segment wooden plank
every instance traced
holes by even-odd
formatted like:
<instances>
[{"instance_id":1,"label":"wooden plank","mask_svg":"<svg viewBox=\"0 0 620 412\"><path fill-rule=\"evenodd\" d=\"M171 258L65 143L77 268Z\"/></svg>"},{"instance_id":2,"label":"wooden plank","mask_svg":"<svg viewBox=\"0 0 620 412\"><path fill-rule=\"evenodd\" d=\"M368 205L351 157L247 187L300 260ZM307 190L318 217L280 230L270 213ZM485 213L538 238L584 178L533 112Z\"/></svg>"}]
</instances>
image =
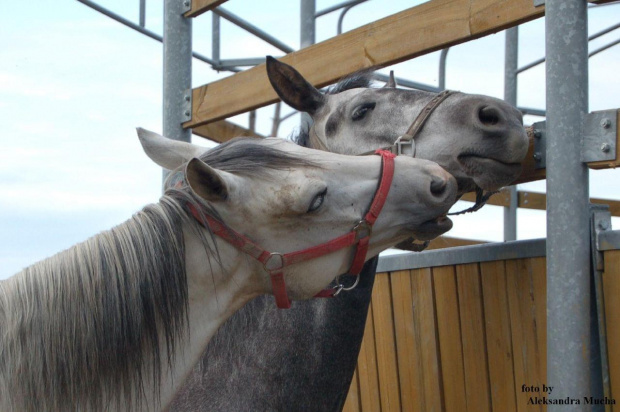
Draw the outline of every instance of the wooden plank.
<instances>
[{"instance_id":1,"label":"wooden plank","mask_svg":"<svg viewBox=\"0 0 620 412\"><path fill-rule=\"evenodd\" d=\"M411 276L409 270L391 272L391 288L393 299L394 329L395 329L397 359L398 363L400 395L402 410L414 412L424 410L422 405L423 395L423 384L421 380L421 358L417 352L420 348L416 345L414 317L414 303L412 295Z\"/></svg>"},{"instance_id":2,"label":"wooden plank","mask_svg":"<svg viewBox=\"0 0 620 412\"><path fill-rule=\"evenodd\" d=\"M373 308L373 318L375 333L375 338L377 362L380 388L381 410L386 411L396 411L401 410L400 403L398 366L396 356L396 348L394 326L392 311L393 304L392 300L390 284L390 277L386 274L382 274L375 277L375 281L372 292Z\"/></svg>"},{"instance_id":3,"label":"wooden plank","mask_svg":"<svg viewBox=\"0 0 620 412\"><path fill-rule=\"evenodd\" d=\"M362 412L359 396L359 380L357 371L357 367L354 372L354 373L347 397L344 404L342 412Z\"/></svg>"},{"instance_id":4,"label":"wooden plank","mask_svg":"<svg viewBox=\"0 0 620 412\"><path fill-rule=\"evenodd\" d=\"M419 401L421 412L440 412L445 410L443 403L443 387L441 379L436 311L433 280L432 272L430 268L411 270L411 288L414 305L413 310L414 320L415 342L414 351L419 358L418 380L422 382L422 396Z\"/></svg>"},{"instance_id":5,"label":"wooden plank","mask_svg":"<svg viewBox=\"0 0 620 412\"><path fill-rule=\"evenodd\" d=\"M478 264L456 265L456 276L458 288L458 299L462 339L467 407L467 411L486 412L491 412L490 389L484 320L479 268Z\"/></svg>"},{"instance_id":6,"label":"wooden plank","mask_svg":"<svg viewBox=\"0 0 620 412\"><path fill-rule=\"evenodd\" d=\"M183 15L188 18L192 17L196 17L204 13L213 9L226 2L228 0L191 0L191 9Z\"/></svg>"},{"instance_id":7,"label":"wooden plank","mask_svg":"<svg viewBox=\"0 0 620 412\"><path fill-rule=\"evenodd\" d=\"M464 239L448 237L444 236L441 236L433 240L432 240L426 250L440 249L461 246L468 246L489 243L484 241Z\"/></svg>"},{"instance_id":8,"label":"wooden plank","mask_svg":"<svg viewBox=\"0 0 620 412\"><path fill-rule=\"evenodd\" d=\"M217 142L222 143L236 137L245 137L243 136L261 138L266 137L257 133L225 120L221 120L219 121L199 126L192 129L192 133L201 137Z\"/></svg>"},{"instance_id":9,"label":"wooden plank","mask_svg":"<svg viewBox=\"0 0 620 412\"><path fill-rule=\"evenodd\" d=\"M545 396L540 392L528 392L523 390L522 386L542 388L543 384L547 384L546 377L540 376L540 351L546 352L546 348L539 347L538 332L536 313L536 308L534 300L534 288L533 269L530 259L506 260L507 286L513 349L515 377L515 390L519 412L534 411L543 411L543 405L529 404L530 396Z\"/></svg>"},{"instance_id":10,"label":"wooden plank","mask_svg":"<svg viewBox=\"0 0 620 412\"><path fill-rule=\"evenodd\" d=\"M461 330L455 272L454 266L445 266L432 268L435 288L435 298L437 314L437 323L439 335L440 358L444 396L445 410L450 411L462 411L466 410L465 378Z\"/></svg>"},{"instance_id":11,"label":"wooden plank","mask_svg":"<svg viewBox=\"0 0 620 412\"><path fill-rule=\"evenodd\" d=\"M532 0L433 0L376 21L322 42L282 57L282 61L295 67L309 82L318 87L333 83L340 78L357 70L370 66L383 67L490 34L509 26L513 26L543 16L544 7L534 7ZM268 81L265 68L263 64L193 90L192 119L183 125L187 128L215 121L276 102L278 98ZM415 39L415 41L402 41L402 39Z\"/></svg>"},{"instance_id":12,"label":"wooden plank","mask_svg":"<svg viewBox=\"0 0 620 412\"><path fill-rule=\"evenodd\" d=\"M359 381L360 404L362 411L381 411L381 403L379 389L379 384L375 343L375 335L373 317L373 304L371 300L367 317L364 336L360 349L357 368ZM380 273L375 276L379 277Z\"/></svg>"},{"instance_id":13,"label":"wooden plank","mask_svg":"<svg viewBox=\"0 0 620 412\"><path fill-rule=\"evenodd\" d=\"M547 357L547 341L546 337L547 325L546 298L547 300L546 279L546 257L539 257L529 259L532 268L533 290L535 310L536 331L539 361L538 366L538 375L545 383L547 375L546 361Z\"/></svg>"},{"instance_id":14,"label":"wooden plank","mask_svg":"<svg viewBox=\"0 0 620 412\"><path fill-rule=\"evenodd\" d=\"M620 250L611 250L604 253L603 293L604 297L605 317L605 321L607 341L607 348L611 391L610 395L612 399L620 400L620 349L620 312L620 270ZM611 409L616 411L620 408L616 405Z\"/></svg>"},{"instance_id":15,"label":"wooden plank","mask_svg":"<svg viewBox=\"0 0 620 412\"><path fill-rule=\"evenodd\" d=\"M495 261L480 263L484 308L485 326L489 365L492 407L494 411L512 412L517 410L516 399L514 391L515 383L514 379L513 354L510 326L510 318L507 300L505 265L504 261Z\"/></svg>"}]
</instances>

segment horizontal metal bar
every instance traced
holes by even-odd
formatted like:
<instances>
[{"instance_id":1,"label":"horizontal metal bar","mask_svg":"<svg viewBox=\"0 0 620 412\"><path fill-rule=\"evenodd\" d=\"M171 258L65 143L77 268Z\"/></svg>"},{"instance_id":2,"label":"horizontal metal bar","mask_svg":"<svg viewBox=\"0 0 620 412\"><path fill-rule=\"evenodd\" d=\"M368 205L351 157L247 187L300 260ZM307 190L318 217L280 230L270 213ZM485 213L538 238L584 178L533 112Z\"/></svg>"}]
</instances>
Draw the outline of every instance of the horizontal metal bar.
<instances>
[{"instance_id":1,"label":"horizontal metal bar","mask_svg":"<svg viewBox=\"0 0 620 412\"><path fill-rule=\"evenodd\" d=\"M524 107L519 106L518 109L525 115L532 115L544 117L546 116L546 110L542 109L539 109Z\"/></svg>"},{"instance_id":2,"label":"horizontal metal bar","mask_svg":"<svg viewBox=\"0 0 620 412\"><path fill-rule=\"evenodd\" d=\"M315 18L317 18L330 13L337 10L350 6L353 6L367 1L369 0L353 0L349 1L346 1L327 8L323 10L319 11L315 13Z\"/></svg>"},{"instance_id":3,"label":"horizontal metal bar","mask_svg":"<svg viewBox=\"0 0 620 412\"><path fill-rule=\"evenodd\" d=\"M520 73L536 66L546 61L545 56L532 62L518 69L517 69L516 73ZM592 35L588 37L588 40L593 40L616 29L620 27L620 24L616 24L606 29ZM620 41L619 39L618 41L614 42L595 50L595 51L589 53L589 57L590 57L619 43Z\"/></svg>"},{"instance_id":4,"label":"horizontal metal bar","mask_svg":"<svg viewBox=\"0 0 620 412\"><path fill-rule=\"evenodd\" d=\"M221 7L218 7L212 11L221 17L242 28L245 30L286 53L291 53L295 50L252 24Z\"/></svg>"},{"instance_id":5,"label":"horizontal metal bar","mask_svg":"<svg viewBox=\"0 0 620 412\"><path fill-rule=\"evenodd\" d=\"M261 64L265 62L265 57L259 57L257 58L252 58L230 59L221 59L219 62L219 66L225 67L226 66L255 66Z\"/></svg>"},{"instance_id":6,"label":"horizontal metal bar","mask_svg":"<svg viewBox=\"0 0 620 412\"><path fill-rule=\"evenodd\" d=\"M599 53L616 45L620 43L620 39L617 40L599 48L589 53L589 57L591 57Z\"/></svg>"},{"instance_id":7,"label":"horizontal metal bar","mask_svg":"<svg viewBox=\"0 0 620 412\"><path fill-rule=\"evenodd\" d=\"M397 77L395 78L397 85L406 87L426 91L435 92L439 92L442 90L435 86L425 84ZM381 81L386 82L389 80L389 76L381 73L375 73L375 78Z\"/></svg>"},{"instance_id":8,"label":"horizontal metal bar","mask_svg":"<svg viewBox=\"0 0 620 412\"><path fill-rule=\"evenodd\" d=\"M598 237L597 242L599 251L616 250L620 249L620 230L606 230L598 232Z\"/></svg>"},{"instance_id":9,"label":"horizontal metal bar","mask_svg":"<svg viewBox=\"0 0 620 412\"><path fill-rule=\"evenodd\" d=\"M381 256L378 263L377 272L383 272L423 268L480 262L538 257L546 256L546 239L535 239L533 240L524 240L459 247L385 256Z\"/></svg>"},{"instance_id":10,"label":"horizontal metal bar","mask_svg":"<svg viewBox=\"0 0 620 412\"><path fill-rule=\"evenodd\" d=\"M620 28L620 23L615 24L601 31L591 35L590 37L589 35L589 40L593 40L614 30L618 28Z\"/></svg>"},{"instance_id":11,"label":"horizontal metal bar","mask_svg":"<svg viewBox=\"0 0 620 412\"><path fill-rule=\"evenodd\" d=\"M142 27L119 15L89 0L76 0L79 2L97 11L114 20L149 37L162 43L164 38L160 35ZM195 58L213 66L215 65L215 61L201 54L192 51L192 56ZM226 69L234 72L241 71L237 69Z\"/></svg>"}]
</instances>

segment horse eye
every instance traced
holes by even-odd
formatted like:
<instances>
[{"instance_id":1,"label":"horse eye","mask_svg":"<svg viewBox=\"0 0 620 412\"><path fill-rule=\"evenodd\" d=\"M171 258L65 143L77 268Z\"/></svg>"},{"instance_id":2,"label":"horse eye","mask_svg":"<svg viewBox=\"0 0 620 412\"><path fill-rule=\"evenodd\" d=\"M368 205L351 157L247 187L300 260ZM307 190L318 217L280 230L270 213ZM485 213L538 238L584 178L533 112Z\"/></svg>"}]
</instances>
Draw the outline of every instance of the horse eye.
<instances>
[{"instance_id":1,"label":"horse eye","mask_svg":"<svg viewBox=\"0 0 620 412\"><path fill-rule=\"evenodd\" d=\"M310 213L315 211L319 209L322 205L324 201L327 192L327 188L325 188L322 192L316 195L313 199L306 213Z\"/></svg>"},{"instance_id":2,"label":"horse eye","mask_svg":"<svg viewBox=\"0 0 620 412\"><path fill-rule=\"evenodd\" d=\"M376 105L376 103L366 103L359 106L353 111L352 116L352 120L357 121L355 120L360 120L365 117L366 113L370 110L374 109Z\"/></svg>"}]
</instances>

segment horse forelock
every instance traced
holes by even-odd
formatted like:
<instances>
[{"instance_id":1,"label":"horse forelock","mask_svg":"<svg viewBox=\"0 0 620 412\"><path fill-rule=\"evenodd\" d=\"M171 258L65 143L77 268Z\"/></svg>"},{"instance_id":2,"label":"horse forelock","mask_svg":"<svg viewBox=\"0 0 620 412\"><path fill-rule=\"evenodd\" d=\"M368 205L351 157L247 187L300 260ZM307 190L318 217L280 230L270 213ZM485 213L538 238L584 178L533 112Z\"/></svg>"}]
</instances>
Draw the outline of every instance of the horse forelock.
<instances>
[{"instance_id":1,"label":"horse forelock","mask_svg":"<svg viewBox=\"0 0 620 412\"><path fill-rule=\"evenodd\" d=\"M0 388L5 392L0 399L0 405L12 410L107 410L111 408L126 410L144 407L145 387L152 387L158 392L163 367L172 365L175 348L187 330L188 293L181 222L189 218L178 200L165 195L160 203L147 206L126 222L28 268L0 284Z\"/></svg>"}]
</instances>

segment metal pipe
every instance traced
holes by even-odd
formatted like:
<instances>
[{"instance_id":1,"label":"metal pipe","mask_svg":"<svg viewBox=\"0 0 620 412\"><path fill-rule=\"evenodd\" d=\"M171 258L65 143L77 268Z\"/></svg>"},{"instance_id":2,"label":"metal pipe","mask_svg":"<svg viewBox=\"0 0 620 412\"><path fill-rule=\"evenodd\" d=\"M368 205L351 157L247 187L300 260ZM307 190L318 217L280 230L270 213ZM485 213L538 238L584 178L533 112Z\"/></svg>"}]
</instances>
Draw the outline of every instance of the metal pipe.
<instances>
[{"instance_id":1,"label":"metal pipe","mask_svg":"<svg viewBox=\"0 0 620 412\"><path fill-rule=\"evenodd\" d=\"M620 23L609 27L588 37L588 40L593 40L616 29L620 27ZM516 73L520 73L536 66L544 62L545 62L545 56L532 62L518 69ZM620 40L618 40L589 53L589 57L590 57L617 44L620 42Z\"/></svg>"},{"instance_id":2,"label":"metal pipe","mask_svg":"<svg viewBox=\"0 0 620 412\"><path fill-rule=\"evenodd\" d=\"M588 168L580 161L582 118L588 111L588 52L587 29L587 3L582 0L547 0L545 25L546 31L546 63L547 147L546 154L547 196L547 385L555 387L550 398L558 399L567 397L581 399L590 395L589 345L590 323L590 249ZM548 412L582 411L583 407L579 405L548 405Z\"/></svg>"},{"instance_id":3,"label":"metal pipe","mask_svg":"<svg viewBox=\"0 0 620 412\"><path fill-rule=\"evenodd\" d=\"M397 77L395 79L398 86L401 86L415 89L420 90L432 92L438 92L442 91L438 87L417 82ZM375 73L374 77L378 80L385 82L389 81L389 76L381 73Z\"/></svg>"},{"instance_id":4,"label":"metal pipe","mask_svg":"<svg viewBox=\"0 0 620 412\"><path fill-rule=\"evenodd\" d=\"M315 19L316 9L316 0L300 0L300 50L315 43L315 39L316 23ZM302 129L311 127L310 126L314 123L310 115L302 112L301 115L300 126Z\"/></svg>"},{"instance_id":5,"label":"metal pipe","mask_svg":"<svg viewBox=\"0 0 620 412\"><path fill-rule=\"evenodd\" d=\"M599 53L616 45L620 43L620 39L617 40L599 48L594 50L595 51L590 52L588 56L591 57Z\"/></svg>"},{"instance_id":6,"label":"metal pipe","mask_svg":"<svg viewBox=\"0 0 620 412\"><path fill-rule=\"evenodd\" d=\"M442 50L440 55L439 68L439 90L441 91L445 90L446 69L446 65L447 55L449 51L449 47Z\"/></svg>"},{"instance_id":7,"label":"metal pipe","mask_svg":"<svg viewBox=\"0 0 620 412\"><path fill-rule=\"evenodd\" d=\"M505 59L504 92L504 100L513 106L517 106L517 80L518 54L518 27L514 27L506 30L505 47ZM517 187L514 185L509 186L510 200L509 205L503 208L504 237L504 241L512 241L517 239L517 220L518 198Z\"/></svg>"},{"instance_id":8,"label":"metal pipe","mask_svg":"<svg viewBox=\"0 0 620 412\"><path fill-rule=\"evenodd\" d=\"M164 29L163 52L163 132L166 137L176 140L191 142L191 129L183 129L182 123L191 119L191 111L188 117L183 108L189 100L189 93L191 93L192 39L192 19L183 17L183 2L176 0L164 0ZM168 172L164 169L163 178L167 177Z\"/></svg>"},{"instance_id":9,"label":"metal pipe","mask_svg":"<svg viewBox=\"0 0 620 412\"><path fill-rule=\"evenodd\" d=\"M215 13L212 13L212 58L215 63L219 66L221 65L220 52L220 16Z\"/></svg>"},{"instance_id":10,"label":"metal pipe","mask_svg":"<svg viewBox=\"0 0 620 412\"><path fill-rule=\"evenodd\" d=\"M317 18L335 11L348 6L354 6L363 2L369 1L367 0L352 0L350 1L346 1L327 8L318 12L316 12L315 17Z\"/></svg>"},{"instance_id":11,"label":"metal pipe","mask_svg":"<svg viewBox=\"0 0 620 412\"><path fill-rule=\"evenodd\" d=\"M345 7L342 11L339 17L337 24L337 33L338 35L342 34L342 26L343 20L346 14L351 9L359 3L353 4Z\"/></svg>"},{"instance_id":12,"label":"metal pipe","mask_svg":"<svg viewBox=\"0 0 620 412\"><path fill-rule=\"evenodd\" d=\"M531 108L518 106L517 108L525 115L531 115L545 117L546 115L546 110L540 109Z\"/></svg>"},{"instance_id":13,"label":"metal pipe","mask_svg":"<svg viewBox=\"0 0 620 412\"><path fill-rule=\"evenodd\" d=\"M145 27L146 4L146 0L140 0L139 7L139 23L140 27Z\"/></svg>"},{"instance_id":14,"label":"metal pipe","mask_svg":"<svg viewBox=\"0 0 620 412\"><path fill-rule=\"evenodd\" d=\"M284 52L289 53L294 51L294 49L283 43L274 37L268 34L262 30L243 19L228 11L221 7L217 7L216 9L213 9L213 13L217 14L225 19L247 31Z\"/></svg>"},{"instance_id":15,"label":"metal pipe","mask_svg":"<svg viewBox=\"0 0 620 412\"><path fill-rule=\"evenodd\" d=\"M130 28L139 32L153 39L163 43L163 37L160 35L142 27L103 7L89 0L76 0L79 2ZM210 65L215 66L216 64L214 61L203 55L192 51L192 56ZM230 71L240 71L233 69L227 69Z\"/></svg>"}]
</instances>

